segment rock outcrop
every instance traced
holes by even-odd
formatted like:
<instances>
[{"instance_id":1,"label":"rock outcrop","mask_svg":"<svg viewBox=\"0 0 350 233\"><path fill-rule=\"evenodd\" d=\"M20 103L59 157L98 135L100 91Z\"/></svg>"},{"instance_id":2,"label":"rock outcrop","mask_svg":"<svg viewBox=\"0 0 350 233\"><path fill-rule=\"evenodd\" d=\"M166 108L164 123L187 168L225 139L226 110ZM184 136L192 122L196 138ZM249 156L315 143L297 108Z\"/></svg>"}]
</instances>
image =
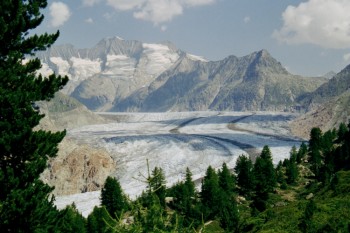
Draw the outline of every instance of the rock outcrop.
<instances>
[{"instance_id":1,"label":"rock outcrop","mask_svg":"<svg viewBox=\"0 0 350 233\"><path fill-rule=\"evenodd\" d=\"M107 151L101 148L93 148L88 145L80 145L69 139L64 139L59 148L59 153L57 157L49 161L49 166L41 176L42 180L43 180L50 185L55 187L53 194L58 195L66 195L84 192L96 191L101 189L107 177L115 172L116 165Z\"/></svg>"}]
</instances>

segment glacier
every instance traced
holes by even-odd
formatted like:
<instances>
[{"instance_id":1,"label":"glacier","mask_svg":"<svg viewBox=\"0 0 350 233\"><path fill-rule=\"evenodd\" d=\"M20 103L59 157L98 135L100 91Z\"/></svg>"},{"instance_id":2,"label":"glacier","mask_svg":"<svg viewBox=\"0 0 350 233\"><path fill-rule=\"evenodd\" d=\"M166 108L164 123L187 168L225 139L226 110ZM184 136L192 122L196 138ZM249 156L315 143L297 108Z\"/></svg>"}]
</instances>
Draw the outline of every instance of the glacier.
<instances>
[{"instance_id":1,"label":"glacier","mask_svg":"<svg viewBox=\"0 0 350 233\"><path fill-rule=\"evenodd\" d=\"M72 138L80 143L105 148L110 152L116 164L116 172L112 175L118 179L124 191L131 199L135 199L147 187L143 177L147 177L147 160L151 170L156 166L164 170L168 187L183 179L187 166L191 170L194 179L198 185L206 170L209 165L216 169L220 168L224 161L230 169L234 168L237 157L242 154L246 154L253 159L259 154L265 144L271 148L274 165L288 156L293 145L298 147L301 143L301 139L293 137L290 132L288 125L298 114L275 112L228 112L206 111L203 112L177 112L155 113L99 113L102 117L107 115L115 119L114 123L95 125L89 125L69 130L67 134L67 138ZM99 205L99 191L95 192L56 197L56 203L58 209L74 202L81 213L86 216L91 212L94 206Z\"/></svg>"}]
</instances>

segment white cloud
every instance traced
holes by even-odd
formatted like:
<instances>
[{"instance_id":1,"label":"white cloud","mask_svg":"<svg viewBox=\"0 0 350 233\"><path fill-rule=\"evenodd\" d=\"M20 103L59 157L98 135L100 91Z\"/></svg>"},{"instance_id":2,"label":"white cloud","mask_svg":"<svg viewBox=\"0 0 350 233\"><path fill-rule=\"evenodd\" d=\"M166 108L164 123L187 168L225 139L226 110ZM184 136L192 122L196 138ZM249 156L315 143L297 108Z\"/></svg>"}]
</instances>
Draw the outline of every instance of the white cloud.
<instances>
[{"instance_id":1,"label":"white cloud","mask_svg":"<svg viewBox=\"0 0 350 233\"><path fill-rule=\"evenodd\" d=\"M282 42L290 44L295 44L308 43L317 45L326 48L350 48L350 0L308 0L308 1L301 3L297 6L288 6L282 15L284 24L280 30L275 30L272 36Z\"/></svg>"},{"instance_id":2,"label":"white cloud","mask_svg":"<svg viewBox=\"0 0 350 233\"><path fill-rule=\"evenodd\" d=\"M106 4L112 7L118 11L132 11L134 17L141 20L150 21L157 25L162 24L160 23L171 21L175 17L182 14L185 8L194 7L212 4L219 0L105 0ZM83 0L83 4L92 6L92 5L101 0Z\"/></svg>"},{"instance_id":3,"label":"white cloud","mask_svg":"<svg viewBox=\"0 0 350 233\"><path fill-rule=\"evenodd\" d=\"M156 25L162 22L166 22L171 20L174 17L183 13L183 6L179 1L173 0L149 0L141 9L133 13L135 18L153 22Z\"/></svg>"},{"instance_id":4,"label":"white cloud","mask_svg":"<svg viewBox=\"0 0 350 233\"><path fill-rule=\"evenodd\" d=\"M87 23L93 23L94 22L92 18L90 18L92 17L88 18L84 21Z\"/></svg>"},{"instance_id":5,"label":"white cloud","mask_svg":"<svg viewBox=\"0 0 350 233\"><path fill-rule=\"evenodd\" d=\"M50 25L50 26L54 27L58 27L61 26L70 18L71 14L70 10L68 6L62 2L54 2L50 5L49 9L51 18Z\"/></svg>"}]
</instances>

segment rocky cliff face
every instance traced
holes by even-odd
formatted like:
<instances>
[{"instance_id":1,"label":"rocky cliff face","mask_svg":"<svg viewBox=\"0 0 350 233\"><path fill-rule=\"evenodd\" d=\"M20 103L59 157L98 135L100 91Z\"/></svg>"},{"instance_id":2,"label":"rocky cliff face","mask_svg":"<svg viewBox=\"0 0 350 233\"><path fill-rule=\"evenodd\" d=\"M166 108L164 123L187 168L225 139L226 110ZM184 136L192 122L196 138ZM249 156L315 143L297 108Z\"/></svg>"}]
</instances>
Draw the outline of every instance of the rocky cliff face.
<instances>
[{"instance_id":1,"label":"rocky cliff face","mask_svg":"<svg viewBox=\"0 0 350 233\"><path fill-rule=\"evenodd\" d=\"M60 143L59 148L58 156L50 160L47 168L40 178L50 185L55 186L54 195L65 195L83 192L100 190L105 181L105 179L115 171L116 165L111 156L104 148L95 148L90 145L79 143L72 139L67 135L64 140ZM60 131L66 129L70 129L85 125L107 123L109 121L91 112L83 105L76 100L58 92L53 100L49 102L42 102L38 103L41 112L45 114L45 118L42 119L37 129L41 129L53 131Z\"/></svg>"},{"instance_id":2,"label":"rocky cliff face","mask_svg":"<svg viewBox=\"0 0 350 233\"><path fill-rule=\"evenodd\" d=\"M200 57L189 54L177 49L171 43L151 44L134 41L125 41L118 38L107 38L98 43L94 48L80 50L70 46L55 47L47 52L37 54L44 63L42 73L53 71L70 76L71 80L66 88L65 92L76 98L90 109L96 111L183 111L206 110L232 110L236 111L255 110L290 110L293 106L298 105L296 101L301 95L313 91L327 80L323 78L307 78L290 74L265 49L240 58L233 56L228 57L220 61L207 61Z\"/></svg>"}]
</instances>

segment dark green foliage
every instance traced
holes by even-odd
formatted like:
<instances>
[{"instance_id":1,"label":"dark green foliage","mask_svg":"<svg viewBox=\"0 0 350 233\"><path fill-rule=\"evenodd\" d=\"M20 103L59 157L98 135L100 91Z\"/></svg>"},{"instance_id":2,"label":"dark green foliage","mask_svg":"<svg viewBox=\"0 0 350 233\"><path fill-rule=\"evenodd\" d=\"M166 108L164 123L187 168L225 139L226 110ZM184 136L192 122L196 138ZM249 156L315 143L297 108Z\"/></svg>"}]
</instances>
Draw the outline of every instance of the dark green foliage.
<instances>
[{"instance_id":1,"label":"dark green foliage","mask_svg":"<svg viewBox=\"0 0 350 233\"><path fill-rule=\"evenodd\" d=\"M238 227L239 220L239 216L237 207L236 203L234 199L229 197L226 193L221 194L220 203L220 208L218 218L219 216L220 226L228 232L234 232Z\"/></svg>"},{"instance_id":2,"label":"dark green foliage","mask_svg":"<svg viewBox=\"0 0 350 233\"><path fill-rule=\"evenodd\" d=\"M308 151L307 145L303 142L302 143L300 146L298 151L296 160L298 164L300 164L302 159L307 155Z\"/></svg>"},{"instance_id":3,"label":"dark green foliage","mask_svg":"<svg viewBox=\"0 0 350 233\"><path fill-rule=\"evenodd\" d=\"M153 193L157 196L162 207L165 207L166 188L165 184L166 182L164 173L162 169L162 168L155 167L153 171L152 172L152 176L150 180L149 185L151 189L152 193Z\"/></svg>"},{"instance_id":4,"label":"dark green foliage","mask_svg":"<svg viewBox=\"0 0 350 233\"><path fill-rule=\"evenodd\" d=\"M104 206L100 207L94 207L93 212L88 216L87 221L87 232L90 233L110 233L114 232L114 228L117 224L117 221L112 218Z\"/></svg>"},{"instance_id":5,"label":"dark green foliage","mask_svg":"<svg viewBox=\"0 0 350 233\"><path fill-rule=\"evenodd\" d=\"M186 171L185 180L184 184L187 190L188 196L188 197L193 198L195 198L196 194L195 185L192 179L192 174L189 168L187 166Z\"/></svg>"},{"instance_id":6,"label":"dark green foliage","mask_svg":"<svg viewBox=\"0 0 350 233\"><path fill-rule=\"evenodd\" d=\"M58 213L52 202L48 200L48 196L52 189L38 179L46 167L48 158L56 156L58 143L63 139L65 132L54 133L41 131L32 131L43 117L32 106L35 101L51 99L55 93L67 83L68 79L53 75L46 78L36 75L36 71L41 67L40 59L33 59L24 64L25 56L32 55L39 50L44 50L52 44L57 38L59 33L52 35L45 34L40 36L28 36L28 31L37 27L43 21L43 15L39 12L48 5L46 0L18 1L5 0L0 2L0 117L0 182L1 186L0 193L0 228L4 231L26 232L41 231L52 231Z\"/></svg>"},{"instance_id":7,"label":"dark green foliage","mask_svg":"<svg viewBox=\"0 0 350 233\"><path fill-rule=\"evenodd\" d=\"M266 202L268 199L268 193L272 192L276 186L276 181L275 170L273 166L271 153L268 146L264 146L261 154L256 160L253 168L253 172L255 179L255 193L253 197L253 203L251 204L252 208L257 210L261 212L266 209Z\"/></svg>"},{"instance_id":8,"label":"dark green foliage","mask_svg":"<svg viewBox=\"0 0 350 233\"><path fill-rule=\"evenodd\" d=\"M339 126L337 133L337 142L341 142L344 141L346 136L348 132L348 129L345 123L341 123Z\"/></svg>"},{"instance_id":9,"label":"dark green foliage","mask_svg":"<svg viewBox=\"0 0 350 233\"><path fill-rule=\"evenodd\" d=\"M322 131L318 128L314 128L311 130L309 144L310 159L311 169L317 178L319 176L321 167L322 158L321 154L322 142Z\"/></svg>"},{"instance_id":10,"label":"dark green foliage","mask_svg":"<svg viewBox=\"0 0 350 233\"><path fill-rule=\"evenodd\" d=\"M116 178L108 177L107 178L104 185L104 186L101 191L101 203L106 209L112 217L119 218L122 213L125 212L128 208L128 204L127 199L122 190L121 186L119 182Z\"/></svg>"},{"instance_id":11,"label":"dark green foliage","mask_svg":"<svg viewBox=\"0 0 350 233\"><path fill-rule=\"evenodd\" d=\"M272 192L276 186L276 179L274 167L272 161L272 157L271 152L268 146L264 146L260 156L256 159L253 169L253 173L255 178L256 183L255 187L255 191L259 193L263 193Z\"/></svg>"},{"instance_id":12,"label":"dark green foliage","mask_svg":"<svg viewBox=\"0 0 350 233\"><path fill-rule=\"evenodd\" d=\"M283 169L283 166L282 161L279 161L278 166L277 164L275 171L276 169L276 181L281 184L286 181L285 180Z\"/></svg>"},{"instance_id":13,"label":"dark green foliage","mask_svg":"<svg viewBox=\"0 0 350 233\"><path fill-rule=\"evenodd\" d=\"M299 174L297 164L297 153L296 148L297 147L293 146L291 151L289 160L286 160L286 166L285 164L286 169L287 183L290 184L295 184Z\"/></svg>"},{"instance_id":14,"label":"dark green foliage","mask_svg":"<svg viewBox=\"0 0 350 233\"><path fill-rule=\"evenodd\" d=\"M299 229L303 232L315 232L312 220L314 213L316 209L316 205L314 201L312 200L310 200L306 206L304 213L299 224Z\"/></svg>"},{"instance_id":15,"label":"dark green foliage","mask_svg":"<svg viewBox=\"0 0 350 233\"><path fill-rule=\"evenodd\" d=\"M350 122L349 122L347 130L343 129L343 126L338 129L342 132L338 133L338 137L337 141L340 145L341 146L337 147L333 153L334 155L334 163L335 169L336 171L343 170L350 170Z\"/></svg>"},{"instance_id":16,"label":"dark green foliage","mask_svg":"<svg viewBox=\"0 0 350 233\"><path fill-rule=\"evenodd\" d=\"M73 206L68 206L63 210L61 212L62 217L58 220L59 229L56 230L57 233L62 232L62 233L69 232L79 233L83 233L87 232L86 225L86 219L77 211L76 207L73 202Z\"/></svg>"},{"instance_id":17,"label":"dark green foliage","mask_svg":"<svg viewBox=\"0 0 350 233\"><path fill-rule=\"evenodd\" d=\"M168 205L179 213L181 217L182 225L187 227L191 226L196 227L201 224L201 220L202 216L200 211L200 207L197 199L197 195L194 182L192 180L192 174L188 167L186 170L185 182L179 182L167 190L167 195L175 200L168 204Z\"/></svg>"},{"instance_id":18,"label":"dark green foliage","mask_svg":"<svg viewBox=\"0 0 350 233\"><path fill-rule=\"evenodd\" d=\"M233 194L235 190L235 177L229 170L226 164L227 163L223 163L221 170L219 170L218 174L219 180L219 184L220 188L230 196L233 195Z\"/></svg>"},{"instance_id":19,"label":"dark green foliage","mask_svg":"<svg viewBox=\"0 0 350 233\"><path fill-rule=\"evenodd\" d=\"M219 209L218 202L219 204L220 192L219 181L218 176L214 169L210 166L209 166L203 179L202 184L201 195L201 199L203 206L203 214L205 219L211 219L218 214Z\"/></svg>"},{"instance_id":20,"label":"dark green foliage","mask_svg":"<svg viewBox=\"0 0 350 233\"><path fill-rule=\"evenodd\" d=\"M249 197L254 188L253 162L246 156L244 155L240 155L237 160L236 163L234 170L237 176L237 184L239 188L239 193L244 196Z\"/></svg>"}]
</instances>

